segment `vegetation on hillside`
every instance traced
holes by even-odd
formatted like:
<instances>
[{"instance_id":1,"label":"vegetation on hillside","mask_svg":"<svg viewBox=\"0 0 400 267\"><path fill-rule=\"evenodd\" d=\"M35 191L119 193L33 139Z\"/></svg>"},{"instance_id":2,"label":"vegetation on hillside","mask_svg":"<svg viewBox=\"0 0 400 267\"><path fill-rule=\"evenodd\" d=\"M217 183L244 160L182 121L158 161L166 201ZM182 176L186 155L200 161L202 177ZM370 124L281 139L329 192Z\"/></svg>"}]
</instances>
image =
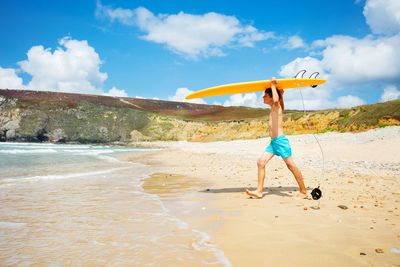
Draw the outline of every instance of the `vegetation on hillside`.
<instances>
[{"instance_id":1,"label":"vegetation on hillside","mask_svg":"<svg viewBox=\"0 0 400 267\"><path fill-rule=\"evenodd\" d=\"M155 100L61 93L17 90L0 90L0 141L37 141L99 143L162 140L211 141L260 138L268 135L267 127L268 123L268 109L257 109L245 107L227 107ZM350 131L354 132L393 125L400 125L400 99L389 102L360 106L349 109L335 109L307 112L308 121L314 132L325 132L332 131L345 132ZM286 134L295 134L310 133L302 111L286 110L284 116L284 126Z\"/></svg>"}]
</instances>

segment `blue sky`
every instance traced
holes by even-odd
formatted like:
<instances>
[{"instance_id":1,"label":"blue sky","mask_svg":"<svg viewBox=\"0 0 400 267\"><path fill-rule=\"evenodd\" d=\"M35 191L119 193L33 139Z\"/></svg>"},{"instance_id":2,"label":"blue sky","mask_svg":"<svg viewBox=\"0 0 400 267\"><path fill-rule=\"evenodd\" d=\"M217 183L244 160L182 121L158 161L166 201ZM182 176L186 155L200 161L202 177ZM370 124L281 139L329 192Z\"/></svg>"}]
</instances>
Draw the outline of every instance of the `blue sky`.
<instances>
[{"instance_id":1,"label":"blue sky","mask_svg":"<svg viewBox=\"0 0 400 267\"><path fill-rule=\"evenodd\" d=\"M38 1L4 0L0 5L0 88L12 88L110 95L181 101L190 92L221 84L266 79L273 77L292 77L300 69L307 69L309 74L315 71L321 72L320 77L328 80L325 85L312 89L302 89L307 109L319 109L341 107L350 107L366 103L370 104L400 98L400 16L400 0L280 1L202 1L194 3L189 1L72 1ZM197 103L262 107L261 94L252 93L200 99ZM302 108L298 89L292 89L285 92L285 103L287 108Z\"/></svg>"}]
</instances>

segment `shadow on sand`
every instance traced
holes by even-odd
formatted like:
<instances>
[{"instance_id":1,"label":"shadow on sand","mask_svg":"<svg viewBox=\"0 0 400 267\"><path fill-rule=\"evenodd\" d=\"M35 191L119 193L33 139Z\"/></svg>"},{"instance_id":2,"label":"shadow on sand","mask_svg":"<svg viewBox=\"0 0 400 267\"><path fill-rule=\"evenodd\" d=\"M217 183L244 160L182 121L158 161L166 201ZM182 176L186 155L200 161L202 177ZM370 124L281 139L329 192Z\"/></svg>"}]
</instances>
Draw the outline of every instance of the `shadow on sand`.
<instances>
[{"instance_id":1,"label":"shadow on sand","mask_svg":"<svg viewBox=\"0 0 400 267\"><path fill-rule=\"evenodd\" d=\"M269 187L264 189L263 196L271 195L275 195L287 197L291 197L293 192L298 192L298 187ZM255 188L253 187L237 187L235 188L230 188L212 189L208 189L199 191L199 192L204 193L245 193L247 189L251 190L255 190ZM306 189L309 190L309 188Z\"/></svg>"}]
</instances>

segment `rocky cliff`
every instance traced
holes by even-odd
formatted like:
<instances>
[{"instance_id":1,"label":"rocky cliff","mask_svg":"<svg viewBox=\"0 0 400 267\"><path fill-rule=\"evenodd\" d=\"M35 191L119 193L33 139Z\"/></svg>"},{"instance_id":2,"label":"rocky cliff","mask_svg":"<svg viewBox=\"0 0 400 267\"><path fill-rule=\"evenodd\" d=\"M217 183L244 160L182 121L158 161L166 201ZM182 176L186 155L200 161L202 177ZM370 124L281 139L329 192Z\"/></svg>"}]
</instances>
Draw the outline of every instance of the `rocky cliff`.
<instances>
[{"instance_id":1,"label":"rocky cliff","mask_svg":"<svg viewBox=\"0 0 400 267\"><path fill-rule=\"evenodd\" d=\"M100 143L163 140L211 141L260 138L268 135L267 127L268 109L255 109L243 107L226 107L175 102L139 99L49 92L18 90L0 90L0 141L43 142L41 141L60 142ZM339 109L307 112L309 123L315 132L338 131L362 131L377 127L400 125L400 100L361 106L350 109ZM284 125L285 133L290 134L310 133L302 111L296 111L286 110L284 117Z\"/></svg>"}]
</instances>

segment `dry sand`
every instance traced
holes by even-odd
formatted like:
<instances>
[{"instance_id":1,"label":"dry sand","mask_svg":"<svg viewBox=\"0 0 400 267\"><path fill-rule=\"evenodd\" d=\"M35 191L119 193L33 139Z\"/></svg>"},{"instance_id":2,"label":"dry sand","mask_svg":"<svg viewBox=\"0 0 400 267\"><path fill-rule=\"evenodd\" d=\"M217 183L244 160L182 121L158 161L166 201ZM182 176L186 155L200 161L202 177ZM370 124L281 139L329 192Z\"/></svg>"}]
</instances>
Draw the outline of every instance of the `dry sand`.
<instances>
[{"instance_id":1,"label":"dry sand","mask_svg":"<svg viewBox=\"0 0 400 267\"><path fill-rule=\"evenodd\" d=\"M351 134L330 133L317 135L325 153L325 171L321 186L323 197L319 200L299 200L290 198L299 191L297 185L281 158L275 157L268 163L263 199L249 198L245 193L246 188L254 189L257 184L257 168L256 163L270 139L246 140L226 142L200 143L174 142L140 143L141 145L162 147L166 149L146 153L143 163L164 165L166 169L145 181L144 190L157 194L168 203L167 207L194 228L210 234L212 243L223 251L233 266L400 266L400 254L395 252L400 249L400 127L388 127L363 133ZM288 136L292 146L293 158L303 174L308 191L317 186L322 174L322 162L318 145L312 135ZM348 208L343 210L339 204Z\"/></svg>"}]
</instances>

